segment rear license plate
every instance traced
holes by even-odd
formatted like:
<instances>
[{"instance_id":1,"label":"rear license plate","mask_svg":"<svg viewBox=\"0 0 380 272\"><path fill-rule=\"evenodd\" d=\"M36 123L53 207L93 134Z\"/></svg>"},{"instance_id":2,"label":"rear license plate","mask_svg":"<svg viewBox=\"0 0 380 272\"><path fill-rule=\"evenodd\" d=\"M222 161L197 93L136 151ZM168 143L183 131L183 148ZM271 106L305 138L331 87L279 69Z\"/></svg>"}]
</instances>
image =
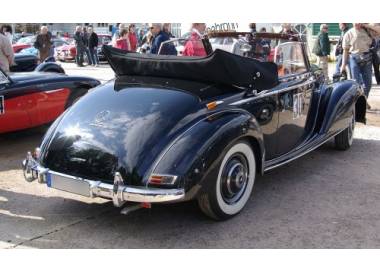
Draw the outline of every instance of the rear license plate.
<instances>
[{"instance_id":1,"label":"rear license plate","mask_svg":"<svg viewBox=\"0 0 380 272\"><path fill-rule=\"evenodd\" d=\"M47 176L47 183L48 187L49 187L79 195L90 197L90 184L87 182L80 179L76 179L71 177L60 175L53 173L48 173Z\"/></svg>"}]
</instances>

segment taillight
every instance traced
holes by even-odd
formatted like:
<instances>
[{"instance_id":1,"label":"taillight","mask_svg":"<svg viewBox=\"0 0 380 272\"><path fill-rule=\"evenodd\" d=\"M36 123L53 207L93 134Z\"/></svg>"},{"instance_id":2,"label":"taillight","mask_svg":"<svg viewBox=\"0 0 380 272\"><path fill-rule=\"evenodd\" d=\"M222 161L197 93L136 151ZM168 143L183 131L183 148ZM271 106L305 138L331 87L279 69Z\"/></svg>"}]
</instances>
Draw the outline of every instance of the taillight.
<instances>
[{"instance_id":1,"label":"taillight","mask_svg":"<svg viewBox=\"0 0 380 272\"><path fill-rule=\"evenodd\" d=\"M149 178L149 184L158 185L174 185L177 179L177 176L169 175L156 174L152 174Z\"/></svg>"}]
</instances>

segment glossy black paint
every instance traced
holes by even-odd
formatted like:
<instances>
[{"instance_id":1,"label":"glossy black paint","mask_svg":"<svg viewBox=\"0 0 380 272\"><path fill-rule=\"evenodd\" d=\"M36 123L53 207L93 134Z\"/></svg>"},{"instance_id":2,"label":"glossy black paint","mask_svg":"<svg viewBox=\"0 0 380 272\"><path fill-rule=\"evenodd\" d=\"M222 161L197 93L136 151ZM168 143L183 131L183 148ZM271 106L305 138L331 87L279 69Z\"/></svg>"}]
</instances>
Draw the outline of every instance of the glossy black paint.
<instances>
[{"instance_id":1,"label":"glossy black paint","mask_svg":"<svg viewBox=\"0 0 380 272\"><path fill-rule=\"evenodd\" d=\"M179 177L174 187L186 188L187 199L194 197L201 190L207 190L229 145L238 140L245 139L255 151L258 171L262 173L311 151L348 126L349 116L353 106L363 113L363 93L355 82L349 81L326 85L317 71L313 71L307 62L307 72L280 79L280 84L272 89L257 93L235 87L207 85L203 83L162 78L144 77L120 77L93 90L65 113L51 128L45 137L41 147L41 164L49 169L75 176L112 183L115 172L122 173L125 184L139 186L150 186L147 182L151 173L176 175ZM297 94L302 98L302 110L295 115L294 100ZM222 101L216 108L209 110L206 105L213 101Z\"/></svg>"},{"instance_id":2,"label":"glossy black paint","mask_svg":"<svg viewBox=\"0 0 380 272\"><path fill-rule=\"evenodd\" d=\"M19 53L15 54L15 65L11 66L10 69L11 72L30 72L34 71L39 72L51 72L64 73L64 71L62 67L56 63L54 57L50 57L45 60L44 62L40 63L39 62L39 58L36 56L32 54L24 54Z\"/></svg>"},{"instance_id":3,"label":"glossy black paint","mask_svg":"<svg viewBox=\"0 0 380 272\"><path fill-rule=\"evenodd\" d=\"M11 72L29 72L34 71L34 70L38 65L38 57L34 55L30 54L22 54L18 53L16 54L15 55L15 65L10 67Z\"/></svg>"},{"instance_id":4,"label":"glossy black paint","mask_svg":"<svg viewBox=\"0 0 380 272\"><path fill-rule=\"evenodd\" d=\"M41 72L28 72L26 73L10 73L8 76L10 82L6 84L0 84L0 95L4 95L5 99L12 98L28 94L45 91L54 90L62 88L69 88L73 92L79 89L89 89L97 86L101 83L97 80L92 78L87 77L75 76L68 76L64 74Z\"/></svg>"}]
</instances>

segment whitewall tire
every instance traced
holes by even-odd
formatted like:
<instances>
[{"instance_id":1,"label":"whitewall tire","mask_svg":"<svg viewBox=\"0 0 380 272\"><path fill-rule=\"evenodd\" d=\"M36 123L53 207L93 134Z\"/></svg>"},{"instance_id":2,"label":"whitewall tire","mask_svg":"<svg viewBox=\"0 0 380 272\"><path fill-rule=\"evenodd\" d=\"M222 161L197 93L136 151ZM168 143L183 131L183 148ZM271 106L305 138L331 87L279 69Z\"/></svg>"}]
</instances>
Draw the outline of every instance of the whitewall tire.
<instances>
[{"instance_id":1,"label":"whitewall tire","mask_svg":"<svg viewBox=\"0 0 380 272\"><path fill-rule=\"evenodd\" d=\"M204 213L210 217L217 220L222 220L227 219L239 213L245 206L252 192L256 174L256 162L254 153L248 142L244 141L239 141L231 146L224 155L218 169L216 179L212 184L210 190L200 195L198 199L199 206Z\"/></svg>"}]
</instances>

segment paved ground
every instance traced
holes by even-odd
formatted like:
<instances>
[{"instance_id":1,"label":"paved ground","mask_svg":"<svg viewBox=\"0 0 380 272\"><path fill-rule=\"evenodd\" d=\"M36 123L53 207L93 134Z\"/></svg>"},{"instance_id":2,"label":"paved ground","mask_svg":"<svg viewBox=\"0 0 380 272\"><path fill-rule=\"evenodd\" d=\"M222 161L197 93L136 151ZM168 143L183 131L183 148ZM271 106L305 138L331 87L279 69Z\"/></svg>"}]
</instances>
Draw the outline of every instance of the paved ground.
<instances>
[{"instance_id":1,"label":"paved ground","mask_svg":"<svg viewBox=\"0 0 380 272\"><path fill-rule=\"evenodd\" d=\"M206 218L199 211L195 203L155 206L151 209L138 211L128 216L119 215L119 210L113 207L111 203L101 200L92 200L49 189L36 183L28 184L23 180L20 164L26 152L38 145L43 133L43 128L0 136L0 248L189 248L380 248L380 156L380 88L376 87L372 92L370 100L373 110L368 113L369 121L368 126L358 125L355 134L354 146L347 152L334 151L332 143L328 143L304 157L284 167L277 169L258 179L251 198L243 212L229 221L217 223ZM105 80L114 77L108 68L90 68L94 74ZM70 74L79 72L70 64L65 64Z\"/></svg>"}]
</instances>

